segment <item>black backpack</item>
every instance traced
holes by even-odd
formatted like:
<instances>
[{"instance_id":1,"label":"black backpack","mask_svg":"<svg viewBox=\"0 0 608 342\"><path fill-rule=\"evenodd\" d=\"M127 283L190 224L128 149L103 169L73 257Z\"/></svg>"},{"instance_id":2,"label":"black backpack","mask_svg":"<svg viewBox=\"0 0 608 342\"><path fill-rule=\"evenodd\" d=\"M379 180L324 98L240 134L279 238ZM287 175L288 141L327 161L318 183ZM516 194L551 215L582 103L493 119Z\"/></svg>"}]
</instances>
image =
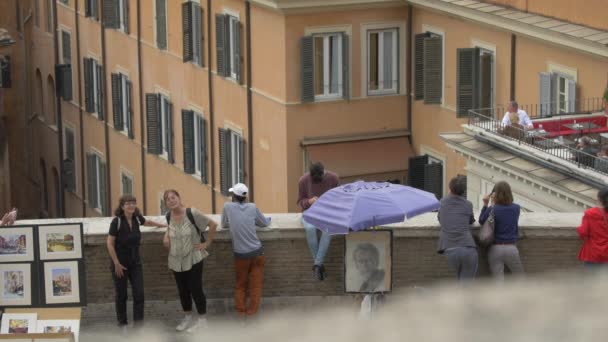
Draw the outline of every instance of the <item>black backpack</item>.
<instances>
[{"instance_id":1,"label":"black backpack","mask_svg":"<svg viewBox=\"0 0 608 342\"><path fill-rule=\"evenodd\" d=\"M204 243L206 240L203 233L199 228L196 223L194 217L192 213L191 208L186 208L186 215L189 220L196 229L200 236L200 241ZM168 226L170 223L171 213L170 211L165 214Z\"/></svg>"}]
</instances>

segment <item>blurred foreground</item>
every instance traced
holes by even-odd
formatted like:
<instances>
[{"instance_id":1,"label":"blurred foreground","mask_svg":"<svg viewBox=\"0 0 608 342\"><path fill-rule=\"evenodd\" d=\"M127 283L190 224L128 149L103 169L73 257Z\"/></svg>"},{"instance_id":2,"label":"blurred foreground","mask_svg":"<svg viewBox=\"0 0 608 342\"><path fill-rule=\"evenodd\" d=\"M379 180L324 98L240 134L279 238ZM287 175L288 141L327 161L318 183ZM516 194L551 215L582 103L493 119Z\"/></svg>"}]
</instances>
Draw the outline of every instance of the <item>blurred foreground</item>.
<instances>
[{"instance_id":1,"label":"blurred foreground","mask_svg":"<svg viewBox=\"0 0 608 342\"><path fill-rule=\"evenodd\" d=\"M445 284L432 287L401 290L386 297L386 302L374 315L372 320L359 319L355 300L347 301L342 305L332 305L317 311L294 308L262 312L255 320L244 322L228 315L221 317L209 316L209 328L194 335L173 332L173 322L161 322L147 321L144 330L121 336L111 323L105 328L99 325L82 327L81 341L107 341L111 339L148 342L167 341L258 341L262 342L281 341L334 341L338 342L399 341L494 341L602 341L608 334L606 315L608 308L608 273L593 275L583 272L567 275L552 275L509 281L502 286L485 279L465 288Z\"/></svg>"}]
</instances>

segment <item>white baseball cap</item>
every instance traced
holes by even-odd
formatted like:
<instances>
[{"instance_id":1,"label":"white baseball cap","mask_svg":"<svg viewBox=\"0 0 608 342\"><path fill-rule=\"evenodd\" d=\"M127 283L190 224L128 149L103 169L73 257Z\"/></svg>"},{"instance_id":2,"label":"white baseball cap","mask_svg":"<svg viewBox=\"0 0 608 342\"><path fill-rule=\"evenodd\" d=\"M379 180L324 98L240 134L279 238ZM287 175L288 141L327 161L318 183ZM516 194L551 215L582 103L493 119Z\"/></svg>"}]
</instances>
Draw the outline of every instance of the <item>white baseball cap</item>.
<instances>
[{"instance_id":1,"label":"white baseball cap","mask_svg":"<svg viewBox=\"0 0 608 342\"><path fill-rule=\"evenodd\" d=\"M248 189L246 185L242 183L238 183L233 186L233 187L229 189L229 192L241 197L246 197L248 192Z\"/></svg>"}]
</instances>

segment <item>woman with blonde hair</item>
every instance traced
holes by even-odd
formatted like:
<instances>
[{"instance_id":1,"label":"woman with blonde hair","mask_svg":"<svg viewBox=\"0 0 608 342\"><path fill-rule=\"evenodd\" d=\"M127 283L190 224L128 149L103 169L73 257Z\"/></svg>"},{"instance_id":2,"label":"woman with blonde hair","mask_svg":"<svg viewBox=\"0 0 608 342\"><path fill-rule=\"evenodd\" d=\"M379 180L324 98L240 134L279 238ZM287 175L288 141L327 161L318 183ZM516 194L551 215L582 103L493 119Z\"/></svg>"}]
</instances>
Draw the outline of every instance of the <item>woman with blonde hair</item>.
<instances>
[{"instance_id":1,"label":"woman with blonde hair","mask_svg":"<svg viewBox=\"0 0 608 342\"><path fill-rule=\"evenodd\" d=\"M491 272L496 279L500 281L504 281L504 270L505 266L509 269L512 274L523 274L524 271L516 244L518 240L519 232L518 222L520 214L520 206L513 202L513 195L509 184L504 181L499 181L495 186L491 194L484 196L483 200L484 204L479 217L479 222L482 226L490 216L494 214L494 241L488 251L488 260ZM492 206L487 206L492 199Z\"/></svg>"},{"instance_id":2,"label":"woman with blonde hair","mask_svg":"<svg viewBox=\"0 0 608 342\"><path fill-rule=\"evenodd\" d=\"M108 252L112 261L112 274L115 290L115 302L118 325L127 328L127 298L128 282L131 282L133 301L133 316L134 324L142 323L144 313L144 292L142 263L139 252L141 237L140 226L166 227L166 225L145 219L141 214L137 206L136 198L128 194L120 197L118 206L115 211L115 217L111 222L106 244Z\"/></svg>"},{"instance_id":3,"label":"woman with blonde hair","mask_svg":"<svg viewBox=\"0 0 608 342\"><path fill-rule=\"evenodd\" d=\"M191 333L206 326L206 298L202 286L203 260L208 254L207 250L213 241L218 224L195 208L187 208L182 204L180 194L175 190L171 189L164 192L163 198L167 207L170 211L166 214L167 222L169 226L163 238L163 244L169 250L168 265L173 272L176 282L181 303L185 316L175 329L181 331L186 330ZM192 312L192 303L194 299L198 314L198 319L193 319ZM203 233L209 227L208 239L205 239Z\"/></svg>"}]
</instances>

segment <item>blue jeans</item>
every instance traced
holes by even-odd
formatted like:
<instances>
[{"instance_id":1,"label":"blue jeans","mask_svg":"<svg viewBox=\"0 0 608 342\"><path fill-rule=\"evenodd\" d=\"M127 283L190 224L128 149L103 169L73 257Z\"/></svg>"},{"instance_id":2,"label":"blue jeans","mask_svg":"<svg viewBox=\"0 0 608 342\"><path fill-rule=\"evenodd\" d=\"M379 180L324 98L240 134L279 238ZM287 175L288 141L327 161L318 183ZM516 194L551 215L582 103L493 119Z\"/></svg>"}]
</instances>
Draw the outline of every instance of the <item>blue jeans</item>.
<instances>
[{"instance_id":1,"label":"blue jeans","mask_svg":"<svg viewBox=\"0 0 608 342\"><path fill-rule=\"evenodd\" d=\"M311 254L315 265L322 265L324 261L326 255L331 241L331 235L323 231L319 240L317 234L318 228L313 225L308 223L302 218L302 223L305 229L306 237Z\"/></svg>"}]
</instances>

